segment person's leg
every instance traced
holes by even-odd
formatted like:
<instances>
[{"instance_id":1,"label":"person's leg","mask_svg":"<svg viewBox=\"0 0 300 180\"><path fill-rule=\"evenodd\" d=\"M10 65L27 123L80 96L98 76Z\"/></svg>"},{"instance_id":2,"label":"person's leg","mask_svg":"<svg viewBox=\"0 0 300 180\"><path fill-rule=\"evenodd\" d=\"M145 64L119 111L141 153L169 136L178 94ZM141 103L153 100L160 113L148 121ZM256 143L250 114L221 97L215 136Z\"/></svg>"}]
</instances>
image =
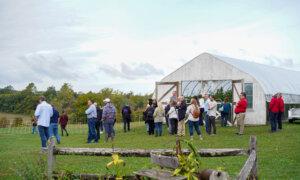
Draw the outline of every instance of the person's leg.
<instances>
[{"instance_id":1,"label":"person's leg","mask_svg":"<svg viewBox=\"0 0 300 180\"><path fill-rule=\"evenodd\" d=\"M129 118L127 121L127 130L130 131L130 124L131 120Z\"/></svg>"},{"instance_id":2,"label":"person's leg","mask_svg":"<svg viewBox=\"0 0 300 180\"><path fill-rule=\"evenodd\" d=\"M159 128L159 136L162 136L162 122L159 122L158 126Z\"/></svg>"},{"instance_id":3,"label":"person's leg","mask_svg":"<svg viewBox=\"0 0 300 180\"><path fill-rule=\"evenodd\" d=\"M67 126L68 125L64 125L64 129L66 133L67 136L69 136L69 134L66 128Z\"/></svg>"},{"instance_id":4,"label":"person's leg","mask_svg":"<svg viewBox=\"0 0 300 180\"><path fill-rule=\"evenodd\" d=\"M275 127L275 131L279 130L278 129L278 113L275 113L274 122Z\"/></svg>"},{"instance_id":5,"label":"person's leg","mask_svg":"<svg viewBox=\"0 0 300 180\"><path fill-rule=\"evenodd\" d=\"M236 119L237 127L237 133L236 131L237 135L240 131L240 114L236 114L235 121ZM234 125L234 124L233 123L233 125Z\"/></svg>"},{"instance_id":6,"label":"person's leg","mask_svg":"<svg viewBox=\"0 0 300 180\"><path fill-rule=\"evenodd\" d=\"M282 117L283 113L281 112L279 112L277 118L278 125L278 129L280 129L281 131L282 127Z\"/></svg>"},{"instance_id":7,"label":"person's leg","mask_svg":"<svg viewBox=\"0 0 300 180\"><path fill-rule=\"evenodd\" d=\"M64 136L63 133L64 129L63 125L60 125L61 129L61 135Z\"/></svg>"},{"instance_id":8,"label":"person's leg","mask_svg":"<svg viewBox=\"0 0 300 180\"><path fill-rule=\"evenodd\" d=\"M105 142L109 141L108 140L109 134L108 130L109 131L108 127L108 123L107 122L103 122L103 125L105 133Z\"/></svg>"},{"instance_id":9,"label":"person's leg","mask_svg":"<svg viewBox=\"0 0 300 180\"><path fill-rule=\"evenodd\" d=\"M42 147L43 148L47 148L47 143L46 145L47 139L47 138L45 134L45 130L43 126L38 126L38 129L41 141Z\"/></svg>"},{"instance_id":10,"label":"person's leg","mask_svg":"<svg viewBox=\"0 0 300 180\"><path fill-rule=\"evenodd\" d=\"M93 139L92 129L94 129L93 124L93 119L88 119L88 136L87 143L91 143L91 142Z\"/></svg>"},{"instance_id":11,"label":"person's leg","mask_svg":"<svg viewBox=\"0 0 300 180\"><path fill-rule=\"evenodd\" d=\"M205 125L206 131L209 135L209 117L206 111L205 116Z\"/></svg>"},{"instance_id":12,"label":"person's leg","mask_svg":"<svg viewBox=\"0 0 300 180\"><path fill-rule=\"evenodd\" d=\"M56 123L53 124L53 128L52 131L53 129L53 134L56 138L57 143L60 144L60 137L58 131L58 124Z\"/></svg>"},{"instance_id":13,"label":"person's leg","mask_svg":"<svg viewBox=\"0 0 300 180\"><path fill-rule=\"evenodd\" d=\"M101 120L99 121L100 125L100 132L103 132L103 121Z\"/></svg>"},{"instance_id":14,"label":"person's leg","mask_svg":"<svg viewBox=\"0 0 300 180\"><path fill-rule=\"evenodd\" d=\"M194 126L192 121L188 120L189 132L191 139L193 138L193 126Z\"/></svg>"},{"instance_id":15,"label":"person's leg","mask_svg":"<svg viewBox=\"0 0 300 180\"><path fill-rule=\"evenodd\" d=\"M50 137L54 136L53 127L54 129L54 124L52 123L51 122L48 129L49 131L49 135Z\"/></svg>"},{"instance_id":16,"label":"person's leg","mask_svg":"<svg viewBox=\"0 0 300 180\"><path fill-rule=\"evenodd\" d=\"M123 131L126 132L126 120L127 119L123 118Z\"/></svg>"},{"instance_id":17,"label":"person's leg","mask_svg":"<svg viewBox=\"0 0 300 180\"><path fill-rule=\"evenodd\" d=\"M271 132L274 132L274 119L273 121L274 117L274 113L270 112L269 113L269 118L271 130Z\"/></svg>"},{"instance_id":18,"label":"person's leg","mask_svg":"<svg viewBox=\"0 0 300 180\"><path fill-rule=\"evenodd\" d=\"M177 134L178 130L177 132L178 128L178 119L175 119L174 126L175 124L174 129L174 134Z\"/></svg>"},{"instance_id":19,"label":"person's leg","mask_svg":"<svg viewBox=\"0 0 300 180\"><path fill-rule=\"evenodd\" d=\"M197 134L197 135L201 135L201 132L199 124L201 122L198 121L194 121L196 122L193 122L194 127Z\"/></svg>"},{"instance_id":20,"label":"person's leg","mask_svg":"<svg viewBox=\"0 0 300 180\"><path fill-rule=\"evenodd\" d=\"M94 140L94 142L97 142L98 140L95 126L96 122L96 118L93 118L92 121L92 127L91 131L92 135L92 140Z\"/></svg>"},{"instance_id":21,"label":"person's leg","mask_svg":"<svg viewBox=\"0 0 300 180\"><path fill-rule=\"evenodd\" d=\"M211 131L212 125L211 120L211 116L208 116L208 123L207 121L208 127L207 125L208 129L207 127L208 131L208 134L211 135Z\"/></svg>"},{"instance_id":22,"label":"person's leg","mask_svg":"<svg viewBox=\"0 0 300 180\"><path fill-rule=\"evenodd\" d=\"M155 135L157 138L158 134L158 122L153 123L155 124Z\"/></svg>"},{"instance_id":23,"label":"person's leg","mask_svg":"<svg viewBox=\"0 0 300 180\"><path fill-rule=\"evenodd\" d=\"M116 123L110 123L111 139L113 142L115 135L114 124Z\"/></svg>"},{"instance_id":24,"label":"person's leg","mask_svg":"<svg viewBox=\"0 0 300 180\"><path fill-rule=\"evenodd\" d=\"M244 127L245 113L240 113L240 130L239 134L242 134L240 135L244 134Z\"/></svg>"},{"instance_id":25,"label":"person's leg","mask_svg":"<svg viewBox=\"0 0 300 180\"><path fill-rule=\"evenodd\" d=\"M216 134L216 128L215 117L213 116L212 115L211 120L213 130L213 134Z\"/></svg>"},{"instance_id":26,"label":"person's leg","mask_svg":"<svg viewBox=\"0 0 300 180\"><path fill-rule=\"evenodd\" d=\"M100 121L98 120L97 119L95 123L96 137L96 141L99 141L100 137Z\"/></svg>"},{"instance_id":27,"label":"person's leg","mask_svg":"<svg viewBox=\"0 0 300 180\"><path fill-rule=\"evenodd\" d=\"M182 121L184 120L182 120L178 122L177 134L178 136L182 136Z\"/></svg>"}]
</instances>

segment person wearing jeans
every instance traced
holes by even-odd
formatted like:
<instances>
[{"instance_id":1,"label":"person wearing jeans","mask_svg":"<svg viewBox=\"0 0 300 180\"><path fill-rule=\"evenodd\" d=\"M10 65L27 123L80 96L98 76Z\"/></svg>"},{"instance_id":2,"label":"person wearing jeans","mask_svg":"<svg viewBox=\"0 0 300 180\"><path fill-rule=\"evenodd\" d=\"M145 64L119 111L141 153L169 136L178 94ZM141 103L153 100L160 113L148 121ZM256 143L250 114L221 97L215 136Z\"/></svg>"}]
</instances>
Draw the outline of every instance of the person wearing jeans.
<instances>
[{"instance_id":1,"label":"person wearing jeans","mask_svg":"<svg viewBox=\"0 0 300 180\"><path fill-rule=\"evenodd\" d=\"M170 103L171 107L168 113L169 117L170 125L171 129L171 133L172 135L176 135L177 134L178 120L178 113L176 109L176 107L175 109L177 103L175 101L171 101Z\"/></svg>"},{"instance_id":2,"label":"person wearing jeans","mask_svg":"<svg viewBox=\"0 0 300 180\"><path fill-rule=\"evenodd\" d=\"M112 142L115 136L114 126L114 122L116 118L116 108L114 106L111 102L109 98L107 98L104 100L105 106L103 108L102 119L106 135L105 139L106 143L110 137L111 139Z\"/></svg>"},{"instance_id":3,"label":"person wearing jeans","mask_svg":"<svg viewBox=\"0 0 300 180\"><path fill-rule=\"evenodd\" d=\"M50 120L49 133L49 137L51 137L55 136L57 143L60 144L60 137L58 133L58 125L59 113L54 106L52 106L53 108L53 115Z\"/></svg>"},{"instance_id":4,"label":"person wearing jeans","mask_svg":"<svg viewBox=\"0 0 300 180\"><path fill-rule=\"evenodd\" d=\"M165 118L165 111L161 102L160 103L159 101L158 106L155 110L153 116L154 116L155 130L155 136L158 137L156 136L161 136L162 134L162 124Z\"/></svg>"},{"instance_id":5,"label":"person wearing jeans","mask_svg":"<svg viewBox=\"0 0 300 180\"><path fill-rule=\"evenodd\" d=\"M96 133L95 125L96 123L97 113L96 106L95 106L93 101L92 100L88 100L88 104L89 108L85 111L86 116L87 114L88 124L88 134L87 143L92 143L90 142L94 141L94 143L98 143L98 139Z\"/></svg>"},{"instance_id":6,"label":"person wearing jeans","mask_svg":"<svg viewBox=\"0 0 300 180\"><path fill-rule=\"evenodd\" d=\"M193 130L195 127L196 132L200 139L201 140L203 139L201 134L199 122L199 117L195 117L195 115L194 111L197 109L199 109L197 101L195 98L192 98L191 101L191 105L188 106L186 113L188 116L188 122L190 137L192 141L193 139L193 134L194 134Z\"/></svg>"},{"instance_id":7,"label":"person wearing jeans","mask_svg":"<svg viewBox=\"0 0 300 180\"><path fill-rule=\"evenodd\" d=\"M39 99L39 104L36 109L34 114L36 119L37 119L37 123L40 137L42 146L42 150L44 153L47 148L47 141L49 138L49 134L48 130L50 122L50 118L51 118L53 114L53 110L51 105L47 103L45 97L43 96L42 95Z\"/></svg>"}]
</instances>

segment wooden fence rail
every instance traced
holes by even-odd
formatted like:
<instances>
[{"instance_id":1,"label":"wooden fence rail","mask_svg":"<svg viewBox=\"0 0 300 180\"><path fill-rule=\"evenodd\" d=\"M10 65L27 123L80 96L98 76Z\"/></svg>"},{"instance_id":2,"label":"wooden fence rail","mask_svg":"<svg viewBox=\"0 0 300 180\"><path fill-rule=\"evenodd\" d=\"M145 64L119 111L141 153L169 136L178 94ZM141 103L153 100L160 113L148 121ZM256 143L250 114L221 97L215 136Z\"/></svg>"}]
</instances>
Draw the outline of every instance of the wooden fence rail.
<instances>
[{"instance_id":1,"label":"wooden fence rail","mask_svg":"<svg viewBox=\"0 0 300 180\"><path fill-rule=\"evenodd\" d=\"M160 161L157 157L152 155L172 156L177 155L175 151L171 149L131 149L113 148L115 149L109 148L61 148L55 147L55 142L53 138L50 139L50 144L48 148L48 172L47 170L48 179L52 179L53 175L53 171L55 166L55 155L74 155L97 156L110 156L114 153L118 153L120 155L124 157L151 157L153 163ZM249 155L248 159L241 170L236 179L240 180L249 179L257 179L257 144L255 136L250 136L250 146L248 150L240 149L236 148L214 149L202 149L197 152L203 157L215 157L230 156ZM189 154L189 152L186 148L181 151L185 154ZM172 158L168 161L173 162Z\"/></svg>"}]
</instances>

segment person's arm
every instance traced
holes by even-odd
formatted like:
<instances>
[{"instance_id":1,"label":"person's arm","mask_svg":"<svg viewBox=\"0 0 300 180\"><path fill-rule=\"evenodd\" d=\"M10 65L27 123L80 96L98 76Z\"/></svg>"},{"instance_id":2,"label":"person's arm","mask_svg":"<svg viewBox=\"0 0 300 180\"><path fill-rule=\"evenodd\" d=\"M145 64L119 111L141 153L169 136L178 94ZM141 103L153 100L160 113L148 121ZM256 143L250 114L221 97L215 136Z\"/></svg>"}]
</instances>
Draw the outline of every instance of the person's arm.
<instances>
[{"instance_id":1,"label":"person's arm","mask_svg":"<svg viewBox=\"0 0 300 180\"><path fill-rule=\"evenodd\" d=\"M85 114L89 115L90 114L94 111L93 110L91 106L85 111Z\"/></svg>"},{"instance_id":2,"label":"person's arm","mask_svg":"<svg viewBox=\"0 0 300 180\"><path fill-rule=\"evenodd\" d=\"M34 115L37 119L40 115L40 106L38 105L35 111Z\"/></svg>"}]
</instances>

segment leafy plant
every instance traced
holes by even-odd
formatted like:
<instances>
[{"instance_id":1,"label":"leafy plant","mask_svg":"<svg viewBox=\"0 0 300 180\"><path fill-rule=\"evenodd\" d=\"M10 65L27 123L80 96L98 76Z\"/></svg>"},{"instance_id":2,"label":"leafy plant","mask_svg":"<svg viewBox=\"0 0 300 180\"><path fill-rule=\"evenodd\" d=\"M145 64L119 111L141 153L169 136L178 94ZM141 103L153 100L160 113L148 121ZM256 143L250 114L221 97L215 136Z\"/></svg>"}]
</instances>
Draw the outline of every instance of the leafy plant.
<instances>
[{"instance_id":1,"label":"leafy plant","mask_svg":"<svg viewBox=\"0 0 300 180\"><path fill-rule=\"evenodd\" d=\"M119 180L123 179L124 174L125 176L125 172L124 170L125 164L124 160L120 159L119 155L117 154L113 154L112 157L112 161L107 164L106 167L108 169L110 169L111 168L116 176L116 179Z\"/></svg>"},{"instance_id":2,"label":"leafy plant","mask_svg":"<svg viewBox=\"0 0 300 180\"><path fill-rule=\"evenodd\" d=\"M17 176L21 177L23 179L39 180L45 178L46 166L46 162L44 158L40 156L36 161L23 157L25 156L20 156L20 162L16 163L15 162L15 166L14 170Z\"/></svg>"},{"instance_id":3,"label":"leafy plant","mask_svg":"<svg viewBox=\"0 0 300 180\"><path fill-rule=\"evenodd\" d=\"M195 173L199 172L201 163L200 160L200 156L197 151L194 145L191 141L183 140L179 140L187 144L190 151L189 155L184 155L181 150L180 144L177 146L178 150L177 149L178 154L177 155L179 163L179 167L174 170L173 175L176 176L181 175L187 177L188 180L194 180L198 179Z\"/></svg>"}]
</instances>

